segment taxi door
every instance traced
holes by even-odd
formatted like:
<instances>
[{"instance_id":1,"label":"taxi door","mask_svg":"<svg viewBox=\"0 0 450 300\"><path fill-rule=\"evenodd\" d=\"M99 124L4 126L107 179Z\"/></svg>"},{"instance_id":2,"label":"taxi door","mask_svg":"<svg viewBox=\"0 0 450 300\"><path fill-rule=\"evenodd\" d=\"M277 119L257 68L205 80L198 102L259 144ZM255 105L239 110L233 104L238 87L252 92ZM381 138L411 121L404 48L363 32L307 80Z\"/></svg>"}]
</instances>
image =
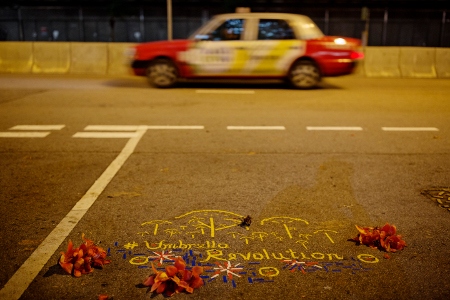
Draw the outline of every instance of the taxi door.
<instances>
[{"instance_id":1,"label":"taxi door","mask_svg":"<svg viewBox=\"0 0 450 300\"><path fill-rule=\"evenodd\" d=\"M196 35L195 40L190 48L184 55L184 59L193 69L194 76L226 76L239 75L247 61L246 46L245 36L246 20L241 18L221 20L214 27Z\"/></svg>"},{"instance_id":2,"label":"taxi door","mask_svg":"<svg viewBox=\"0 0 450 300\"><path fill-rule=\"evenodd\" d=\"M277 76L284 76L287 72L294 61L305 53L305 42L296 38L293 30L286 20L278 19L261 19L252 21L258 23L253 26L254 30L251 42L246 45L246 49L248 58L241 71L245 75Z\"/></svg>"}]
</instances>

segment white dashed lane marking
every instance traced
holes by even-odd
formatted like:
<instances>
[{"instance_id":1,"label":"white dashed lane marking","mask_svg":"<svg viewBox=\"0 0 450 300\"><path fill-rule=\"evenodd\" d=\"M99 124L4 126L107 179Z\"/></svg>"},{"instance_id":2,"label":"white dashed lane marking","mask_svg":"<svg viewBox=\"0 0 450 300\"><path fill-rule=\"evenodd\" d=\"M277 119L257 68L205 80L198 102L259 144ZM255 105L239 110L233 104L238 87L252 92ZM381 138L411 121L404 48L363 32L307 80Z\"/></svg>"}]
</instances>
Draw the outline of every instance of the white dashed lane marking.
<instances>
[{"instance_id":1,"label":"white dashed lane marking","mask_svg":"<svg viewBox=\"0 0 450 300\"><path fill-rule=\"evenodd\" d=\"M199 130L204 129L204 126L196 125L134 125L90 125L85 127L85 131L76 133L71 137L76 138L132 138L138 136L138 129L153 130Z\"/></svg>"},{"instance_id":2,"label":"white dashed lane marking","mask_svg":"<svg viewBox=\"0 0 450 300\"><path fill-rule=\"evenodd\" d=\"M136 131L138 128L138 126L136 125L89 125L84 128L85 131Z\"/></svg>"},{"instance_id":3,"label":"white dashed lane marking","mask_svg":"<svg viewBox=\"0 0 450 300\"><path fill-rule=\"evenodd\" d=\"M284 130L287 129L283 126L227 126L227 129L230 130Z\"/></svg>"},{"instance_id":4,"label":"white dashed lane marking","mask_svg":"<svg viewBox=\"0 0 450 300\"><path fill-rule=\"evenodd\" d=\"M149 130L201 130L205 129L205 127L201 125L179 125L181 126L175 125L154 125L152 126L147 126L146 128Z\"/></svg>"},{"instance_id":5,"label":"white dashed lane marking","mask_svg":"<svg viewBox=\"0 0 450 300\"><path fill-rule=\"evenodd\" d=\"M439 129L435 127L382 127L382 130L385 131L411 131L415 132L420 131L439 131Z\"/></svg>"},{"instance_id":6,"label":"white dashed lane marking","mask_svg":"<svg viewBox=\"0 0 450 300\"><path fill-rule=\"evenodd\" d=\"M60 130L64 128L66 126L64 125L18 125L11 127L10 130L33 130L37 131L44 130L46 131L51 130Z\"/></svg>"},{"instance_id":7,"label":"white dashed lane marking","mask_svg":"<svg viewBox=\"0 0 450 300\"><path fill-rule=\"evenodd\" d=\"M352 126L308 126L305 128L309 131L362 131L363 129L362 127Z\"/></svg>"},{"instance_id":8,"label":"white dashed lane marking","mask_svg":"<svg viewBox=\"0 0 450 300\"><path fill-rule=\"evenodd\" d=\"M196 90L196 93L201 94L255 94L255 91L251 90L231 90L225 89L221 90L207 89L203 90Z\"/></svg>"},{"instance_id":9,"label":"white dashed lane marking","mask_svg":"<svg viewBox=\"0 0 450 300\"><path fill-rule=\"evenodd\" d=\"M87 125L84 130L87 131L135 131L139 128L143 128L144 127L148 130L184 130L182 129L191 130L201 130L205 128L204 126L200 125Z\"/></svg>"},{"instance_id":10,"label":"white dashed lane marking","mask_svg":"<svg viewBox=\"0 0 450 300\"><path fill-rule=\"evenodd\" d=\"M137 132L78 132L72 136L75 138L130 138L135 137L137 136Z\"/></svg>"},{"instance_id":11,"label":"white dashed lane marking","mask_svg":"<svg viewBox=\"0 0 450 300\"><path fill-rule=\"evenodd\" d=\"M0 137L7 138L45 138L52 132L48 130L60 130L66 126L64 125L17 125L8 129L12 131L0 132Z\"/></svg>"},{"instance_id":12,"label":"white dashed lane marking","mask_svg":"<svg viewBox=\"0 0 450 300\"><path fill-rule=\"evenodd\" d=\"M7 138L44 138L50 134L52 132L0 132L0 137Z\"/></svg>"}]
</instances>

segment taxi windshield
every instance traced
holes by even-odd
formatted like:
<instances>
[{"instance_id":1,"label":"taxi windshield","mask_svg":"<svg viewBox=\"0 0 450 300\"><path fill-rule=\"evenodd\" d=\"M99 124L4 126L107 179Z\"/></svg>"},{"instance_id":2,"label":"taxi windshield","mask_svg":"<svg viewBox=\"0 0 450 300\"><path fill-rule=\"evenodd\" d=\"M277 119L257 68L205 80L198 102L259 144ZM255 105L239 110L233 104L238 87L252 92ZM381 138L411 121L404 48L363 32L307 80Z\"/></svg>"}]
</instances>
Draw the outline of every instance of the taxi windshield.
<instances>
[{"instance_id":1,"label":"taxi windshield","mask_svg":"<svg viewBox=\"0 0 450 300\"><path fill-rule=\"evenodd\" d=\"M192 35L191 35L190 39L197 40L221 41L232 40L240 40L243 32L245 20L240 18L232 18L230 19L222 20L221 23L215 20L203 26Z\"/></svg>"}]
</instances>

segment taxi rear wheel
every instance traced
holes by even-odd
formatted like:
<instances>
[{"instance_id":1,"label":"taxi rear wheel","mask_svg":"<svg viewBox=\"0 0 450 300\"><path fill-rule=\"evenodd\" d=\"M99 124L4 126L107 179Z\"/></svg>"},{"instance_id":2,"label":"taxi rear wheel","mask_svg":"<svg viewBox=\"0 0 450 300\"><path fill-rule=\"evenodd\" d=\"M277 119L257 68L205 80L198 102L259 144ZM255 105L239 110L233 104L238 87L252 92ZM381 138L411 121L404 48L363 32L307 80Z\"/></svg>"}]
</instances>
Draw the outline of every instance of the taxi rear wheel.
<instances>
[{"instance_id":1,"label":"taxi rear wheel","mask_svg":"<svg viewBox=\"0 0 450 300\"><path fill-rule=\"evenodd\" d=\"M320 70L314 62L305 60L295 62L289 71L288 78L291 85L296 88L303 89L309 89L317 86L321 79Z\"/></svg>"},{"instance_id":2,"label":"taxi rear wheel","mask_svg":"<svg viewBox=\"0 0 450 300\"><path fill-rule=\"evenodd\" d=\"M173 62L168 59L157 59L151 63L147 69L146 75L150 84L156 87L161 88L168 88L172 87L176 84L178 77L178 72L176 67Z\"/></svg>"}]
</instances>

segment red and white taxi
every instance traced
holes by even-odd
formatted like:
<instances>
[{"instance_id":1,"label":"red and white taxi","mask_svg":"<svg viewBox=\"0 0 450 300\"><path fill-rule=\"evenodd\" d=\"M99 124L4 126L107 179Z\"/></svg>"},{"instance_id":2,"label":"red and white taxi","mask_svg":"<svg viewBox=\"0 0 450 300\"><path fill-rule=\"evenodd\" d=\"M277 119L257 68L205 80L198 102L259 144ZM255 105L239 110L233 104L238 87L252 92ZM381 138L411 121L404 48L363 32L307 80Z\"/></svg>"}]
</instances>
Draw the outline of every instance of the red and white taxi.
<instances>
[{"instance_id":1,"label":"red and white taxi","mask_svg":"<svg viewBox=\"0 0 450 300\"><path fill-rule=\"evenodd\" d=\"M172 87L181 78L191 79L200 78L229 78L286 79L296 88L314 88L323 76L338 76L352 73L355 65L355 61L362 58L361 43L358 39L324 35L314 22L308 17L302 15L279 13L234 13L217 15L186 40L163 41L143 43L135 47L132 67L136 75L147 76L151 85L162 88Z\"/></svg>"}]
</instances>

